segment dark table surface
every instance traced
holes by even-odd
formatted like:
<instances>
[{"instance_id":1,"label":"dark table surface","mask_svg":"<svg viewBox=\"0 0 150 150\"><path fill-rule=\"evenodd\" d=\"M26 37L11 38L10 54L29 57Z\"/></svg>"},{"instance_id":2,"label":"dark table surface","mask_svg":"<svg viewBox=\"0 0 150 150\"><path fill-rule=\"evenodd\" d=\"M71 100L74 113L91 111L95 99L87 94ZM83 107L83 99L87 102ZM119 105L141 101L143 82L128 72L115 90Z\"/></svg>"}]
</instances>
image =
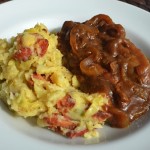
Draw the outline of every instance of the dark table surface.
<instances>
[{"instance_id":1,"label":"dark table surface","mask_svg":"<svg viewBox=\"0 0 150 150\"><path fill-rule=\"evenodd\" d=\"M119 0L130 4L131 4L146 10L150 12L150 0ZM10 0L0 0L0 3L3 3L8 1Z\"/></svg>"},{"instance_id":2,"label":"dark table surface","mask_svg":"<svg viewBox=\"0 0 150 150\"><path fill-rule=\"evenodd\" d=\"M146 10L150 12L150 0L119 0L130 4L131 4Z\"/></svg>"}]
</instances>

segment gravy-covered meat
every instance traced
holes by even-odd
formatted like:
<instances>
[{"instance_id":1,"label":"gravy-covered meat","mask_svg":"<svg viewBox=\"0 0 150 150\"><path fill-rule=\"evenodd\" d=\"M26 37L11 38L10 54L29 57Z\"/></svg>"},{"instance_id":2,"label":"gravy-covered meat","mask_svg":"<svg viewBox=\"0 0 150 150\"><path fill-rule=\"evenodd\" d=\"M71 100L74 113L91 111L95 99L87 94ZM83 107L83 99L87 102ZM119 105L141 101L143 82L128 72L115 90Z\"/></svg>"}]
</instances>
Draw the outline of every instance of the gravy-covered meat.
<instances>
[{"instance_id":1,"label":"gravy-covered meat","mask_svg":"<svg viewBox=\"0 0 150 150\"><path fill-rule=\"evenodd\" d=\"M110 113L111 117L107 120L111 126L118 127L124 127L128 126L131 122L138 118L149 110L150 102L150 64L148 60L136 46L130 41L126 37L124 28L120 24L116 24L112 21L110 17L106 15L100 14L83 23L68 21L65 22L58 36L58 47L64 55L63 62L66 67L74 74L76 74L80 83L80 90L89 93L102 92L106 93L110 100L110 106L106 107L106 111Z\"/></svg>"}]
</instances>

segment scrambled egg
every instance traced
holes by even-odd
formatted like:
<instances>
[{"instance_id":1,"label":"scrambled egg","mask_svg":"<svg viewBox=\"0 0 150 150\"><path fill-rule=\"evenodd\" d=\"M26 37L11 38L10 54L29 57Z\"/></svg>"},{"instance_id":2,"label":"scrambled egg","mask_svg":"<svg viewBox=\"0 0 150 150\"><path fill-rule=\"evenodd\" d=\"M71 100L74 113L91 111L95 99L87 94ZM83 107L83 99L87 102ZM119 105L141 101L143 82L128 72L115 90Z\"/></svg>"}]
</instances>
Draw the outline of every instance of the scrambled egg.
<instances>
[{"instance_id":1,"label":"scrambled egg","mask_svg":"<svg viewBox=\"0 0 150 150\"><path fill-rule=\"evenodd\" d=\"M101 128L108 116L106 112L103 110L103 106L107 104L108 102L107 98L103 95L98 93L96 94L86 94L78 90L79 83L75 75L71 74L62 64L62 56L61 52L57 48L57 36L53 34L49 33L48 29L42 24L37 24L34 28L28 29L23 32L12 38L10 43L4 39L0 39L0 99L4 101L8 105L10 109L17 113L17 115L24 117L37 117L37 124L42 127L46 127L56 132L71 138L73 137L82 136L89 138L92 137L98 137L98 132L94 129Z\"/></svg>"}]
</instances>

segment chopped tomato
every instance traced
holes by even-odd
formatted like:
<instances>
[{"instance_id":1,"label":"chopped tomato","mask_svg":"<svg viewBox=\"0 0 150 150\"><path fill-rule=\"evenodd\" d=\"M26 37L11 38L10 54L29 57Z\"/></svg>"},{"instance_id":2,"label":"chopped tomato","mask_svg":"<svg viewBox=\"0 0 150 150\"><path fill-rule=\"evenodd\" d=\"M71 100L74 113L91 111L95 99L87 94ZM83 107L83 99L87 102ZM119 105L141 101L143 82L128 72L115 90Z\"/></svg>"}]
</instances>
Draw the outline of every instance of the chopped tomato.
<instances>
[{"instance_id":1,"label":"chopped tomato","mask_svg":"<svg viewBox=\"0 0 150 150\"><path fill-rule=\"evenodd\" d=\"M32 52L30 48L22 48L18 50L13 56L14 59L20 61L27 61L32 54Z\"/></svg>"},{"instance_id":2,"label":"chopped tomato","mask_svg":"<svg viewBox=\"0 0 150 150\"><path fill-rule=\"evenodd\" d=\"M101 122L105 121L107 119L111 116L110 113L102 111L98 111L97 113L93 115L93 118L97 119Z\"/></svg>"},{"instance_id":3,"label":"chopped tomato","mask_svg":"<svg viewBox=\"0 0 150 150\"><path fill-rule=\"evenodd\" d=\"M88 132L88 129L84 129L84 130L78 132L72 131L71 131L67 133L66 134L67 137L72 138L82 136L87 132Z\"/></svg>"},{"instance_id":4,"label":"chopped tomato","mask_svg":"<svg viewBox=\"0 0 150 150\"><path fill-rule=\"evenodd\" d=\"M33 88L34 84L33 80L30 78L31 79L27 80L27 85L31 88Z\"/></svg>"},{"instance_id":5,"label":"chopped tomato","mask_svg":"<svg viewBox=\"0 0 150 150\"><path fill-rule=\"evenodd\" d=\"M78 124L69 119L61 115L57 114L53 114L51 117L47 117L43 119L49 124L49 125L55 127L53 128L60 127L61 127L73 130L73 128L74 130L77 125Z\"/></svg>"},{"instance_id":6,"label":"chopped tomato","mask_svg":"<svg viewBox=\"0 0 150 150\"><path fill-rule=\"evenodd\" d=\"M57 107L58 109L63 107L72 108L75 104L75 103L71 96L67 94L67 95L57 102Z\"/></svg>"},{"instance_id":7,"label":"chopped tomato","mask_svg":"<svg viewBox=\"0 0 150 150\"><path fill-rule=\"evenodd\" d=\"M75 102L70 95L67 94L65 97L58 101L56 105L58 106L56 106L58 110L58 111L64 115L65 117L66 115L66 114L68 111L69 110L75 105Z\"/></svg>"},{"instance_id":8,"label":"chopped tomato","mask_svg":"<svg viewBox=\"0 0 150 150\"><path fill-rule=\"evenodd\" d=\"M34 73L33 75L33 79L34 78L41 80L45 80L45 78L40 74Z\"/></svg>"},{"instance_id":9,"label":"chopped tomato","mask_svg":"<svg viewBox=\"0 0 150 150\"><path fill-rule=\"evenodd\" d=\"M43 56L44 56L46 52L49 45L48 40L46 39L39 39L37 40L37 44L38 44L40 49L38 50L37 51L37 55L42 57Z\"/></svg>"},{"instance_id":10,"label":"chopped tomato","mask_svg":"<svg viewBox=\"0 0 150 150\"><path fill-rule=\"evenodd\" d=\"M49 124L48 129L50 129L55 132L63 135L63 131L62 131L61 127L58 127L50 125Z\"/></svg>"},{"instance_id":11,"label":"chopped tomato","mask_svg":"<svg viewBox=\"0 0 150 150\"><path fill-rule=\"evenodd\" d=\"M36 73L33 73L32 77L33 75L33 78L40 80L45 80L44 76L41 75ZM34 83L32 79L30 78L27 82L27 83L30 88L33 87Z\"/></svg>"}]
</instances>

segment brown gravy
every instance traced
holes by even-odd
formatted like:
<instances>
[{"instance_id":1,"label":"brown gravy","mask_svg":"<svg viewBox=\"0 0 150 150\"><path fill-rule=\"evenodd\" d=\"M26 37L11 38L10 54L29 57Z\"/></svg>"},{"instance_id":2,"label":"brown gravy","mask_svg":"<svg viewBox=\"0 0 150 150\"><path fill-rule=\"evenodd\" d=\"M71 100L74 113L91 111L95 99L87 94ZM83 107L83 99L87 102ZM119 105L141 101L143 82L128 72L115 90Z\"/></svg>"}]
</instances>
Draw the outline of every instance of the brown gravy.
<instances>
[{"instance_id":1,"label":"brown gravy","mask_svg":"<svg viewBox=\"0 0 150 150\"><path fill-rule=\"evenodd\" d=\"M109 124L114 127L124 127L128 126L131 122L138 118L149 110L150 102L150 64L148 60L136 46L129 40L125 37L126 33L122 25L114 23L108 15L100 14L83 23L68 21L65 22L61 30L58 34L58 47L64 55L63 60L64 65L74 74L76 74L79 80L80 84L80 89L84 92L90 93L99 92L105 92L110 100L110 106L106 107L105 110L112 115L108 120Z\"/></svg>"}]
</instances>

